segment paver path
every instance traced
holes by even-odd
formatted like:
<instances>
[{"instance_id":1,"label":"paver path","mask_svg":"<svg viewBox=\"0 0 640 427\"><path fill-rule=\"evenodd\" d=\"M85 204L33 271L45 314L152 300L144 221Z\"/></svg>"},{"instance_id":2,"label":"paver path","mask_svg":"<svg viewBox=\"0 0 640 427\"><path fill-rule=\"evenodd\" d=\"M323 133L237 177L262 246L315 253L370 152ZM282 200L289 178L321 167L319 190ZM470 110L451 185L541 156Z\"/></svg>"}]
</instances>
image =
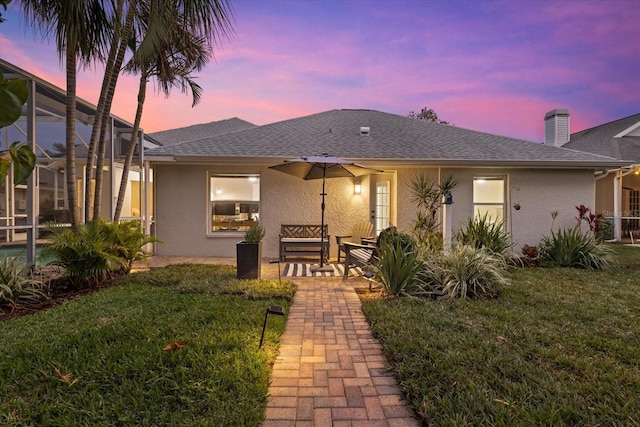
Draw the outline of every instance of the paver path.
<instances>
[{"instance_id":1,"label":"paver path","mask_svg":"<svg viewBox=\"0 0 640 427\"><path fill-rule=\"evenodd\" d=\"M384 370L385 361L379 343L372 335L362 312L360 300L348 280L328 277L294 279L298 287L287 321L286 330L281 342L280 351L273 370L265 421L262 427L288 426L419 426L418 422L406 405L394 377Z\"/></svg>"},{"instance_id":2,"label":"paver path","mask_svg":"<svg viewBox=\"0 0 640 427\"><path fill-rule=\"evenodd\" d=\"M274 366L264 427L285 426L419 426L418 422L406 405L393 376L384 371L384 360L379 342L372 336L361 309L361 303L351 284L359 281L364 286L368 285L362 279L356 278L343 279L334 277L302 278L295 277L298 288L288 315L286 330L282 338L279 355ZM138 261L136 268L143 269L180 263L235 264L235 258L154 256L144 263ZM262 265L262 278L278 278L280 265L265 261Z\"/></svg>"}]
</instances>

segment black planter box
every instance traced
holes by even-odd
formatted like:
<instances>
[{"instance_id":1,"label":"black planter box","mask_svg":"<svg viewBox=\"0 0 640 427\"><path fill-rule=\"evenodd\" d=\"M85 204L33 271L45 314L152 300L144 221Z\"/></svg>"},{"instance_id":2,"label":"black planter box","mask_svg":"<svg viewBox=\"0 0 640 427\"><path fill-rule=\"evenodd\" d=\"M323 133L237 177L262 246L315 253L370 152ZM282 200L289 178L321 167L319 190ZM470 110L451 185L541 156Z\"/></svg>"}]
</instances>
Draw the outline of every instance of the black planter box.
<instances>
[{"instance_id":1,"label":"black planter box","mask_svg":"<svg viewBox=\"0 0 640 427\"><path fill-rule=\"evenodd\" d=\"M247 243L243 241L236 244L237 252L237 278L242 279L257 279L261 278L261 243Z\"/></svg>"}]
</instances>

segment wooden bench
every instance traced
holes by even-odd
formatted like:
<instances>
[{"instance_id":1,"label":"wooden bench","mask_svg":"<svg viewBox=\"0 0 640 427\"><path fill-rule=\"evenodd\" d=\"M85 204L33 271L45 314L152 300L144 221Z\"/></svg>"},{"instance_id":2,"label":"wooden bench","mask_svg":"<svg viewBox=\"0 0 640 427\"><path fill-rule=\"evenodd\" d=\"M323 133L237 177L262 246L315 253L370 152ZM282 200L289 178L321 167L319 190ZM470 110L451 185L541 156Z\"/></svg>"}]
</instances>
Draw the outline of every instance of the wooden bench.
<instances>
[{"instance_id":1,"label":"wooden bench","mask_svg":"<svg viewBox=\"0 0 640 427\"><path fill-rule=\"evenodd\" d=\"M300 225L282 224L279 240L279 255L280 261L286 261L286 257L295 257L315 255L319 257L323 257L324 261L328 261L329 257L330 239L328 233L328 225L324 225L324 233L320 225ZM324 239L321 238L324 234Z\"/></svg>"}]
</instances>

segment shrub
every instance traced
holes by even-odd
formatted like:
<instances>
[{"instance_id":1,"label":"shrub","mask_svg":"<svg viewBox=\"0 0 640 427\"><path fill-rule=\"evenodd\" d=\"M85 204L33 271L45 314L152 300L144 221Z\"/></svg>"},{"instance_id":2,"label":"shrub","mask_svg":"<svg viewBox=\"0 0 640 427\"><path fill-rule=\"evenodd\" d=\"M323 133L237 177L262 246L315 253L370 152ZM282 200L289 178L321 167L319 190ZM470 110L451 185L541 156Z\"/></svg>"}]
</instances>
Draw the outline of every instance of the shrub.
<instances>
[{"instance_id":1,"label":"shrub","mask_svg":"<svg viewBox=\"0 0 640 427\"><path fill-rule=\"evenodd\" d=\"M138 223L134 221L129 221L117 223L100 219L82 225L76 230L59 226L55 224L48 224L47 229L50 233L50 244L43 249L43 255L55 258L53 264L64 268L64 275L69 281L72 286L77 288L96 286L115 273L124 273L129 272L133 262L147 256L142 247L147 244L157 239L143 235Z\"/></svg>"},{"instance_id":2,"label":"shrub","mask_svg":"<svg viewBox=\"0 0 640 427\"><path fill-rule=\"evenodd\" d=\"M419 275L423 286L442 291L446 295L452 298L490 298L498 296L500 289L509 283L503 273L507 266L503 258L492 254L484 249L480 249L470 246L463 245L453 248L451 252L434 254L426 258L423 269Z\"/></svg>"},{"instance_id":3,"label":"shrub","mask_svg":"<svg viewBox=\"0 0 640 427\"><path fill-rule=\"evenodd\" d=\"M512 254L513 245L510 234L504 230L504 220L497 221L492 219L487 213L473 219L469 218L467 223L456 235L456 240L463 245L471 246L477 249L483 248L495 254L498 254L506 257Z\"/></svg>"},{"instance_id":4,"label":"shrub","mask_svg":"<svg viewBox=\"0 0 640 427\"><path fill-rule=\"evenodd\" d=\"M395 227L391 227L384 230L380 233L379 240L379 245L387 244L393 246L399 244L404 252L413 252L416 247L416 242L414 238L410 235L402 232L398 232Z\"/></svg>"},{"instance_id":5,"label":"shrub","mask_svg":"<svg viewBox=\"0 0 640 427\"><path fill-rule=\"evenodd\" d=\"M560 230L557 233L552 231L550 236L544 236L540 246L540 253L542 258L553 266L586 268L597 269L606 269L611 267L614 262L611 250L603 244L598 242L595 238L588 234L582 233L580 229L576 228Z\"/></svg>"},{"instance_id":6,"label":"shrub","mask_svg":"<svg viewBox=\"0 0 640 427\"><path fill-rule=\"evenodd\" d=\"M387 294L398 296L413 296L420 293L421 289L416 279L416 275L422 268L420 258L416 252L409 250L404 246L402 238L398 238L394 241L386 241L381 244L379 250L379 260L374 269L376 278L380 283ZM403 233L396 233L397 236Z\"/></svg>"},{"instance_id":7,"label":"shrub","mask_svg":"<svg viewBox=\"0 0 640 427\"><path fill-rule=\"evenodd\" d=\"M0 307L8 306L20 302L32 301L45 296L45 294L42 290L44 286L40 281L31 278L27 275L28 265L17 261L13 258L5 257L0 262Z\"/></svg>"},{"instance_id":8,"label":"shrub","mask_svg":"<svg viewBox=\"0 0 640 427\"><path fill-rule=\"evenodd\" d=\"M140 260L147 258L149 254L143 250L144 246L150 243L159 241L155 237L147 236L142 232L141 225L138 221L133 221L111 222L104 220L99 220L100 224L99 226L104 228L107 240L110 242L112 253L125 261L124 272L129 273L134 262Z\"/></svg>"},{"instance_id":9,"label":"shrub","mask_svg":"<svg viewBox=\"0 0 640 427\"><path fill-rule=\"evenodd\" d=\"M529 266L538 265L539 261L539 250L537 246L531 246L524 244L521 249L521 252L524 258L523 259L525 265Z\"/></svg>"}]
</instances>

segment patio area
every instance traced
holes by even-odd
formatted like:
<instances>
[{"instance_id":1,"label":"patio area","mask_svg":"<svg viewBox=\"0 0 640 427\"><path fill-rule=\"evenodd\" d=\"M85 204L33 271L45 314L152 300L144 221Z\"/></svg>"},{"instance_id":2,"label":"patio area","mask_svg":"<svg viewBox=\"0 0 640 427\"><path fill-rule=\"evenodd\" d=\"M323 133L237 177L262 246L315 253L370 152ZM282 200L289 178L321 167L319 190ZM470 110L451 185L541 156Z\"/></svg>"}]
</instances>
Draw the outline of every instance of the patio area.
<instances>
[{"instance_id":1,"label":"patio area","mask_svg":"<svg viewBox=\"0 0 640 427\"><path fill-rule=\"evenodd\" d=\"M411 410L407 407L394 377L384 369L385 361L379 342L372 336L361 309L361 303L353 287L368 287L368 282L362 278L353 276L345 280L341 277L286 277L295 282L298 287L287 321L286 331L282 338L279 355L273 369L264 426L419 426ZM182 263L235 264L235 258L218 258L162 257L154 256L145 263L149 268ZM262 278L277 279L279 266L284 272L284 264L270 263L265 258L262 265ZM136 268L146 268L142 263Z\"/></svg>"}]
</instances>

